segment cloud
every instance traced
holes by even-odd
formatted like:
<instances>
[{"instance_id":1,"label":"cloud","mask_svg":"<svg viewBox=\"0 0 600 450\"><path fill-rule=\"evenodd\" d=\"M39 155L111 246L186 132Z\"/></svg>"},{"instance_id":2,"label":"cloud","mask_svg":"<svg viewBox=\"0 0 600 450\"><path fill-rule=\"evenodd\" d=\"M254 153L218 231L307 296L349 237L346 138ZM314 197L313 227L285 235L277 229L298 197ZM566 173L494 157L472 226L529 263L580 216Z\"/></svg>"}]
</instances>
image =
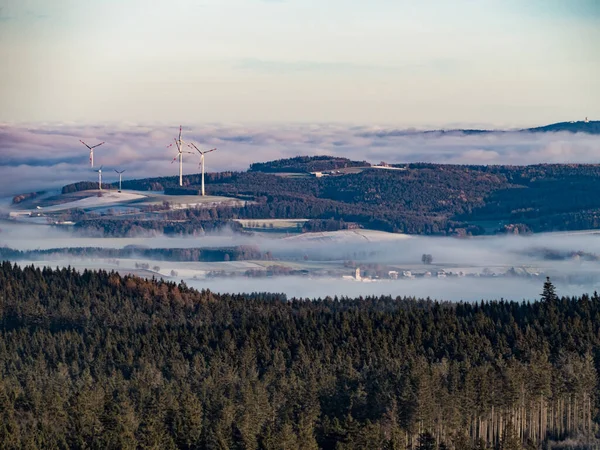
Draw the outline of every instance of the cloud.
<instances>
[{"instance_id":1,"label":"cloud","mask_svg":"<svg viewBox=\"0 0 600 450\"><path fill-rule=\"evenodd\" d=\"M236 66L237 69L269 73L288 74L312 72L319 73L319 75L328 75L342 73L355 73L368 72L380 74L385 73L410 72L429 70L434 70L439 74L466 68L466 62L448 58L435 58L420 63L396 65L358 63L343 61L334 62L328 61L321 61L301 60L297 61L269 60L251 58L247 58L240 61Z\"/></svg>"},{"instance_id":2,"label":"cloud","mask_svg":"<svg viewBox=\"0 0 600 450\"><path fill-rule=\"evenodd\" d=\"M254 162L305 155L328 154L376 163L383 160L389 163L424 162L468 164L598 163L600 136L564 133L535 133L511 132L476 134L446 133L416 133L378 127L354 126L335 124L298 124L249 126L237 124L203 124L184 126L184 138L203 147L216 147L220 149L206 158L207 171L245 170ZM115 168L127 169L127 176L135 178L176 175L178 169L170 162L175 155L172 148L166 148L177 134L179 126L133 124L97 125L64 124L32 124L28 125L0 124L0 197L31 191L57 188L75 181L97 179L88 164L89 151L79 142L79 138L89 143L107 141L95 150L95 163L107 168L107 181L111 181L109 174ZM197 173L198 161L195 154L184 160L184 172Z\"/></svg>"}]
</instances>

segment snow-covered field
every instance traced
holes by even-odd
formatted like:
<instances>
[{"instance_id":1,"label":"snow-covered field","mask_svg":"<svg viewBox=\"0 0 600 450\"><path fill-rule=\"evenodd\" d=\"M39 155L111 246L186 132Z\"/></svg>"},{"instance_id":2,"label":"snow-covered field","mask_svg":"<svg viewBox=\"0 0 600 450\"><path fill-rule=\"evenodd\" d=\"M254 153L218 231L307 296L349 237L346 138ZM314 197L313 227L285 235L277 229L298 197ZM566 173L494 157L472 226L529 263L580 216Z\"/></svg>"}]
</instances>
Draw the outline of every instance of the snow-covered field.
<instances>
[{"instance_id":1,"label":"snow-covered field","mask_svg":"<svg viewBox=\"0 0 600 450\"><path fill-rule=\"evenodd\" d=\"M127 192L121 192L122 193L107 191L100 194L93 195L77 200L61 204L44 207L39 211L54 212L77 208L86 209L106 206L112 204L121 204L141 200L147 198L146 196L139 194Z\"/></svg>"},{"instance_id":2,"label":"snow-covered field","mask_svg":"<svg viewBox=\"0 0 600 450\"><path fill-rule=\"evenodd\" d=\"M53 213L76 208L87 210L94 210L111 206L118 208L125 208L134 204L138 206L143 205L160 205L164 203L169 203L173 209L201 207L212 207L221 205L238 206L243 206L246 201L228 197L188 195L166 195L160 191L146 191L124 190L120 192L113 190L91 190L87 191L81 191L63 195L56 191L49 192L35 198L16 205L12 205L12 199L4 199L3 203L5 208L18 214L35 213Z\"/></svg>"},{"instance_id":3,"label":"snow-covered field","mask_svg":"<svg viewBox=\"0 0 600 450\"><path fill-rule=\"evenodd\" d=\"M344 230L329 232L322 232L308 233L284 238L288 242L295 242L301 244L323 243L346 244L350 244L359 242L363 243L367 242L374 243L396 241L408 239L414 237L409 235L396 233L389 233L382 231L359 229L355 230Z\"/></svg>"}]
</instances>

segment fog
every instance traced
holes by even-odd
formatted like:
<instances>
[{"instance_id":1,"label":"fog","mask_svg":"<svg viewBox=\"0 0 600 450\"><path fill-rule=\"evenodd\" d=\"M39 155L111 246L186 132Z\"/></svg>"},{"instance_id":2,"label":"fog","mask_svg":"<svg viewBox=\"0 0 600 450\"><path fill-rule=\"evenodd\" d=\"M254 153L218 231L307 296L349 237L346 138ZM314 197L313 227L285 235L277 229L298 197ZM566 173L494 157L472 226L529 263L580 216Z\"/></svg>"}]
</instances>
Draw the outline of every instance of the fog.
<instances>
[{"instance_id":1,"label":"fog","mask_svg":"<svg viewBox=\"0 0 600 450\"><path fill-rule=\"evenodd\" d=\"M139 246L151 248L195 248L224 247L240 245L253 245L262 240L253 236L240 234L229 231L201 236L172 237L161 235L145 235L138 237L111 238L101 237L90 237L65 227L60 228L53 226L11 222L5 221L0 224L0 246L6 246L18 250L41 250L72 247L70 248L80 247L123 248L127 246Z\"/></svg>"},{"instance_id":2,"label":"fog","mask_svg":"<svg viewBox=\"0 0 600 450\"><path fill-rule=\"evenodd\" d=\"M600 137L588 134L505 132L470 135L458 133L409 133L379 127L328 125L253 126L204 124L184 126L184 138L203 147L216 147L220 150L206 157L207 171L246 170L251 163L301 155L334 155L377 163L383 160L389 163L420 162L479 164L598 163L596 152ZM124 124L101 125L43 124L28 125L0 124L0 196L60 187L71 182L97 179L97 174L88 167L89 152L78 140L82 139L90 144L102 141L107 142L95 150L95 164L105 166L105 182L118 181L113 168L126 169L125 179L177 175L177 166L169 163L175 155L165 147L172 142L178 130L178 124L153 126ZM197 173L199 160L191 155L184 164L184 173Z\"/></svg>"},{"instance_id":3,"label":"fog","mask_svg":"<svg viewBox=\"0 0 600 450\"><path fill-rule=\"evenodd\" d=\"M513 278L509 279L499 278L476 279L470 278L439 278L387 281L364 283L326 278L280 277L267 280L262 279L204 280L186 280L189 286L199 289L207 289L219 293L236 293L267 292L284 293L289 297L313 299L329 297L348 297L352 298L385 295L405 297L428 298L445 301L466 301L495 300L532 301L540 298L543 283L537 280ZM557 294L563 296L579 295L592 292L598 288L599 283L583 285L579 284L555 283L557 290Z\"/></svg>"},{"instance_id":4,"label":"fog","mask_svg":"<svg viewBox=\"0 0 600 450\"><path fill-rule=\"evenodd\" d=\"M572 295L595 291L600 281L600 263L592 258L573 258L571 253L579 251L600 256L600 234L596 232L546 233L529 236L492 236L465 238L411 236L366 230L307 234L283 237L276 235L245 235L229 232L193 237L90 238L49 226L1 222L0 245L23 250L80 247L122 248L131 244L153 248L199 248L241 245L255 245L263 252L271 252L273 261L187 262L133 259L105 260L98 258L65 260L63 256L36 262L37 265L63 266L70 265L79 269L88 268L115 270L122 272L184 280L195 287L206 288L219 292L244 292L261 291L282 292L295 297L390 295L428 297L449 300L472 300L502 298L518 300L537 298L545 276L551 276L561 294ZM354 274L353 265L363 269L379 264L385 270L412 271L415 275L432 272L432 277L400 280L373 280L369 282L341 279ZM247 278L244 272L249 269L263 270L271 265L282 265L294 270L308 270L311 278L290 276ZM223 271L237 276L227 278L206 278L210 271ZM545 260L540 249L556 252L562 260ZM436 272L441 271L464 275L460 277L436 278ZM520 269L524 276L502 276L512 268ZM153 271L140 271L138 263L161 268ZM421 255L432 254L433 264L422 264Z\"/></svg>"},{"instance_id":5,"label":"fog","mask_svg":"<svg viewBox=\"0 0 600 450\"><path fill-rule=\"evenodd\" d=\"M123 248L127 246L139 246L151 248L208 248L244 245L253 245L282 259L294 259L298 258L321 261L329 261L355 259L363 262L386 264L416 264L424 253L431 254L436 264L466 265L472 266L529 264L538 260L533 257L527 256L528 252L542 248L562 252L583 251L600 255L600 231L586 231L543 233L526 236L504 235L463 238L437 237L396 234L370 230L353 230L319 233L311 233L286 236L282 234L243 234L227 231L199 236L172 237L160 235L120 238L86 237L71 229L51 226L4 221L0 225L0 245L20 250L49 249L71 247L90 247Z\"/></svg>"}]
</instances>

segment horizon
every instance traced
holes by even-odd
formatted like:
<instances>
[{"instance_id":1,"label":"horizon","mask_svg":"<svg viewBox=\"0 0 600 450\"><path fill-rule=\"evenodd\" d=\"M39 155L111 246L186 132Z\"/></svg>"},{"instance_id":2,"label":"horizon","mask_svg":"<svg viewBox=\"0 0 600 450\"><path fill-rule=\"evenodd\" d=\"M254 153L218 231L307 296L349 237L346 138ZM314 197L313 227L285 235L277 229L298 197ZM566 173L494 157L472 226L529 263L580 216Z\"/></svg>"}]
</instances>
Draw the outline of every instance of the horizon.
<instances>
[{"instance_id":1,"label":"horizon","mask_svg":"<svg viewBox=\"0 0 600 450\"><path fill-rule=\"evenodd\" d=\"M293 157L322 155L347 157L353 160L366 160L371 162L410 163L420 162L446 164L497 165L519 165L567 163L600 163L597 151L600 136L596 134L561 132L530 132L494 130L487 133L402 133L410 129L396 127L329 124L229 125L185 125L183 137L186 142L194 142L199 146L220 149L206 158L207 172L244 171L253 163ZM127 170L126 180L170 176L177 174L176 164L169 164L174 155L167 147L177 134L179 126L122 124L99 125L63 124L28 124L20 125L0 123L0 152L4 156L0 161L0 197L38 190L54 189L77 181L96 180L97 174L88 166L89 151L79 142L80 138L91 145L107 141L93 153L96 165ZM197 173L198 159L191 155L184 160L184 174Z\"/></svg>"}]
</instances>

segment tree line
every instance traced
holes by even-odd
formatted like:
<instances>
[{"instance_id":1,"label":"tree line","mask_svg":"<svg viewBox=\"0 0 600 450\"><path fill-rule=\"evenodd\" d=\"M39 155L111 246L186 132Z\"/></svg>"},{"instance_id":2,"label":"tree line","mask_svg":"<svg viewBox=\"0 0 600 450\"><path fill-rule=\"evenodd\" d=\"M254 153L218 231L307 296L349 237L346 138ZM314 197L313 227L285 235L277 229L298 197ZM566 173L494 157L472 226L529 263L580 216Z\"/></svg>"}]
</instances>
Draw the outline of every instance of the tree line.
<instances>
[{"instance_id":1,"label":"tree line","mask_svg":"<svg viewBox=\"0 0 600 450\"><path fill-rule=\"evenodd\" d=\"M91 247L71 247L48 249L18 250L0 246L0 259L19 261L31 261L48 259L77 258L138 258L155 260L201 262L212 262L254 260L268 260L272 259L270 252L261 252L257 246L249 245L240 245L227 247L177 248L148 248L141 246L127 246L123 248Z\"/></svg>"}]
</instances>

